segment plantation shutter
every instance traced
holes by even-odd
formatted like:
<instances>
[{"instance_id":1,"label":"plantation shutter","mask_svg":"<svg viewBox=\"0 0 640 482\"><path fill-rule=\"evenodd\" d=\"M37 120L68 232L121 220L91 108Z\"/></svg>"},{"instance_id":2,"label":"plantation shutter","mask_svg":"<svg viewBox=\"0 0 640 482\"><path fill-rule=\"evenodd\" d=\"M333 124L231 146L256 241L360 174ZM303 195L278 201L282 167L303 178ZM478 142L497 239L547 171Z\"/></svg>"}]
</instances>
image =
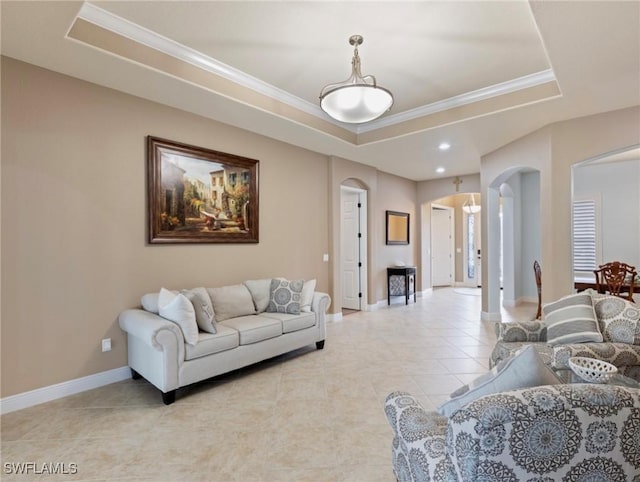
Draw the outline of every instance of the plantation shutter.
<instances>
[{"instance_id":1,"label":"plantation shutter","mask_svg":"<svg viewBox=\"0 0 640 482\"><path fill-rule=\"evenodd\" d=\"M592 200L585 200L583 201L574 201L573 204L573 262L575 271L592 271L596 269L596 203Z\"/></svg>"}]
</instances>

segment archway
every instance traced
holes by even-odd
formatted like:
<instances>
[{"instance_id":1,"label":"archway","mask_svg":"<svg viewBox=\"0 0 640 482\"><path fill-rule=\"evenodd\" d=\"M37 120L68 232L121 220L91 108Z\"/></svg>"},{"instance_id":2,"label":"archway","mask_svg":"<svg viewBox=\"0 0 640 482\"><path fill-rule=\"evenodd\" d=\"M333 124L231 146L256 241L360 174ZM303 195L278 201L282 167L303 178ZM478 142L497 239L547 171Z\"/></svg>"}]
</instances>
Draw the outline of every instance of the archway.
<instances>
[{"instance_id":1,"label":"archway","mask_svg":"<svg viewBox=\"0 0 640 482\"><path fill-rule=\"evenodd\" d=\"M481 204L480 192L474 191L459 193L454 193L431 199L421 205L421 221L422 231L421 235L422 251L420 271L423 277L423 289L430 289L434 286L442 285L461 286L477 286L481 283L476 277L475 271L480 272L478 252L481 248L480 237L482 210L474 214L471 224L468 216L462 209L465 204L469 204L472 196L475 203L479 208ZM432 217L434 207L440 211L449 209L453 219L452 247L451 251L452 261L452 278L450 283L444 283L433 279L433 260L439 256L434 251L440 243L434 242L435 235L434 231L435 227ZM468 225L472 225L471 234ZM468 277L471 270L472 277Z\"/></svg>"},{"instance_id":2,"label":"archway","mask_svg":"<svg viewBox=\"0 0 640 482\"><path fill-rule=\"evenodd\" d=\"M490 183L486 193L485 212L485 251L486 255L483 259L483 296L486 300L481 319L489 321L501 321L501 297L503 306L515 306L523 302L535 302L537 292L532 267L535 260L541 261L540 174L538 170L522 166L507 169Z\"/></svg>"}]
</instances>

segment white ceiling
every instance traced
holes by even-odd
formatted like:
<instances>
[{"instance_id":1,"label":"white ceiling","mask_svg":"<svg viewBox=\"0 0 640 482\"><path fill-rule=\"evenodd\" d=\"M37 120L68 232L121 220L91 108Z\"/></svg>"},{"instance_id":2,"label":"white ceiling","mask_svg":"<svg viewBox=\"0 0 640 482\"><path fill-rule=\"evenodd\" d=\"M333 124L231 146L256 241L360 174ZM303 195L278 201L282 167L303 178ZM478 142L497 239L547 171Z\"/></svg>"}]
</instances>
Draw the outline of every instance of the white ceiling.
<instances>
[{"instance_id":1,"label":"white ceiling","mask_svg":"<svg viewBox=\"0 0 640 482\"><path fill-rule=\"evenodd\" d=\"M480 172L480 156L549 123L640 104L640 2L543 1L471 2L444 1L406 2L212 2L17 2L1 1L2 54L72 76L215 119L318 152L354 160L409 179L422 180ZM318 108L318 96L322 86L348 78L353 51L347 40L351 34L363 34L365 41L359 50L364 74L374 74L379 84L394 92L395 106L379 120L358 127L333 122ZM453 145L444 153L436 147L444 140ZM439 165L447 170L441 175L434 171Z\"/></svg>"}]
</instances>

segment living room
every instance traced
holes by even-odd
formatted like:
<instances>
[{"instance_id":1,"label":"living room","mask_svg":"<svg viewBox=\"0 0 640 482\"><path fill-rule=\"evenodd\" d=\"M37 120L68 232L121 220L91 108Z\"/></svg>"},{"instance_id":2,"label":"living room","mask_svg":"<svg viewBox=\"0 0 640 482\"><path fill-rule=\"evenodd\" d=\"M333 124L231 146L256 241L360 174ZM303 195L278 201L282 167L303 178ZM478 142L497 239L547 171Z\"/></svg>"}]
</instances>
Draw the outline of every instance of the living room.
<instances>
[{"instance_id":1,"label":"living room","mask_svg":"<svg viewBox=\"0 0 640 482\"><path fill-rule=\"evenodd\" d=\"M139 304L144 293L195 286L220 286L276 276L317 280L317 290L328 293L333 300L328 313L335 337L349 337L349 318L341 319L340 232L340 187L349 179L366 188L368 199L367 303L360 318L385 310L396 323L409 314L401 308L380 309L386 302L386 267L398 263L418 266L418 304L428 303L431 295L426 207L436 199L456 193L455 175L462 179L458 193L481 193L483 213L483 295L479 306L472 305L478 324L505 316L495 271L496 256L497 180L521 165L540 172L540 256L543 262L543 301L550 302L572 292L574 282L571 261L571 169L576 163L640 144L638 45L627 41L638 37L637 3L621 2L614 7L585 4L585 29L597 23L597 16L611 13L614 22L606 25L608 42L601 49L589 44L569 63L579 38L555 38L561 28L549 29L550 18L538 18L551 34L543 39L552 53L562 49L562 64L551 61L565 99L534 103L466 119L451 125L485 133L487 116L501 119L510 140L476 153L476 170L415 178L360 162L359 157L330 154L314 134L292 121L287 136L270 135L269 129L282 129L283 118L274 119L271 126L254 128L266 118L265 111L242 104L237 111L226 106L234 100L216 100L219 119L209 113L209 91L183 86L181 80L70 40L81 64L96 55L91 74L58 71L44 41L37 36L39 22L63 38L81 4L72 2L58 6L66 12L60 18L51 5L2 2L2 378L2 412L13 403L20 409L99 386L104 397L110 384L128 379L126 334L118 327L118 314ZM147 241L146 138L150 135L259 160L260 232L256 244L149 245ZM384 243L384 212L390 210L410 213L410 244L390 247ZM581 70L603 70L606 81L580 84ZM378 146L388 157L403 150L399 138ZM375 49L365 41L361 51L365 70ZM491 344L491 330L480 329L479 346ZM572 117L564 117L563 106L546 108L555 102L571 104ZM315 90L343 74L329 71ZM446 126L428 130L431 141L445 133ZM351 52L341 37L339 45L347 63ZM532 279L531 267L527 265L517 279ZM111 350L103 353L100 341L111 339ZM328 338L326 349L346 341ZM455 308L445 303L437 306L455 315ZM140 74L130 86L130 68ZM26 52L29 41L37 45L36 52ZM372 67L382 85L385 77ZM611 63L625 68L613 72ZM375 143L362 146L375 151ZM519 126L520 116L530 118Z\"/></svg>"}]
</instances>

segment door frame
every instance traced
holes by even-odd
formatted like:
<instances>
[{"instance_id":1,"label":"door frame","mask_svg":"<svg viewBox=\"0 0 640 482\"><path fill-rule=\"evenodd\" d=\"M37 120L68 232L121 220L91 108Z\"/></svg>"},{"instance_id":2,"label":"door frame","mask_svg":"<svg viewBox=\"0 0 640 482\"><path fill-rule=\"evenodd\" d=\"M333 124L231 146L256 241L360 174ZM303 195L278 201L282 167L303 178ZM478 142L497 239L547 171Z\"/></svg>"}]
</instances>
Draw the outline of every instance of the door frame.
<instances>
[{"instance_id":1,"label":"door frame","mask_svg":"<svg viewBox=\"0 0 640 482\"><path fill-rule=\"evenodd\" d=\"M355 187L340 185L340 226L342 226L342 211L343 193L346 191L358 194L361 207L359 210L359 225L361 236L359 239L359 255L361 266L359 272L360 293L362 293L359 303L360 309L362 311L366 310L368 306L367 299L367 291L368 287L367 282L368 265L367 260L368 231L367 220L367 190ZM340 274L341 280L344 268L342 254L340 257ZM341 299L344 294L344 287L342 287ZM340 236L342 237L344 234L340 228ZM342 246L342 238L339 245Z\"/></svg>"},{"instance_id":2,"label":"door frame","mask_svg":"<svg viewBox=\"0 0 640 482\"><path fill-rule=\"evenodd\" d=\"M455 210L453 207L441 204L431 203L430 209L431 209L430 223L431 241L430 239L431 269L431 285L434 286L434 280L433 269L434 265L433 260L434 256L433 243L434 236L433 221L433 209L449 211L451 218L449 235L450 233L450 250L451 254L450 259L451 284L449 286L455 286Z\"/></svg>"}]
</instances>

